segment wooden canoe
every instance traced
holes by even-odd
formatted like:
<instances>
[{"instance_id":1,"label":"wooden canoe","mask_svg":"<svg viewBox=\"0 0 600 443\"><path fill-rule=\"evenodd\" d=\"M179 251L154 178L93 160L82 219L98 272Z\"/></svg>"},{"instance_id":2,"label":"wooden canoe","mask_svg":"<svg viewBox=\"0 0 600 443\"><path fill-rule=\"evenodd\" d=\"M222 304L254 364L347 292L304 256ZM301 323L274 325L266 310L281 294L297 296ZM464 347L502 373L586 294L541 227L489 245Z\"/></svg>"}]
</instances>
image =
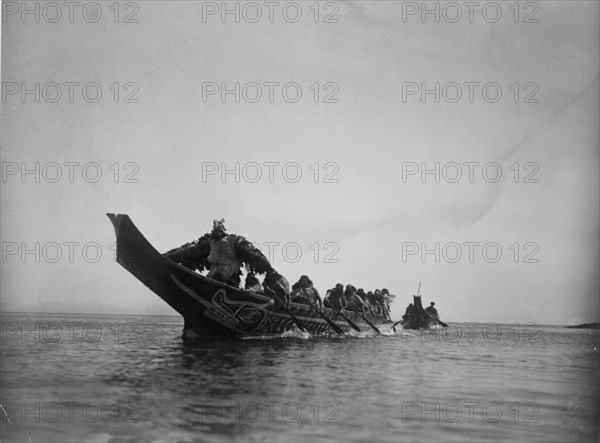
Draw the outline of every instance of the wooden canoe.
<instances>
[{"instance_id":1,"label":"wooden canoe","mask_svg":"<svg viewBox=\"0 0 600 443\"><path fill-rule=\"evenodd\" d=\"M277 335L292 329L293 321L282 306L267 296L233 287L204 276L166 258L151 245L136 227L127 214L108 214L114 227L117 240L117 262L161 298L184 318L184 337L231 337ZM328 334L333 333L331 326L316 312L306 305L291 303L289 309L302 323L311 335ZM351 328L347 322L328 308L324 308L323 313L345 332L349 332ZM350 310L342 313L359 327L361 331L367 332L372 329L362 318ZM393 322L381 317L368 315L367 320L377 326Z\"/></svg>"}]
</instances>

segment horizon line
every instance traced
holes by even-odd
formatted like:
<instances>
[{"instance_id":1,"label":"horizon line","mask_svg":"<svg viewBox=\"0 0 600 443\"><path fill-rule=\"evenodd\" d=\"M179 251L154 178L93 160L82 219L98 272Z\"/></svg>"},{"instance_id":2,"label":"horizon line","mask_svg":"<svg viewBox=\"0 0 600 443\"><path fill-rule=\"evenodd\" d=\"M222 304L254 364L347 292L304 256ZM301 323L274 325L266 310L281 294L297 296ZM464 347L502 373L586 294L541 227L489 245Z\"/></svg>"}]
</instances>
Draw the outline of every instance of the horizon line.
<instances>
[{"instance_id":1,"label":"horizon line","mask_svg":"<svg viewBox=\"0 0 600 443\"><path fill-rule=\"evenodd\" d=\"M90 316L95 315L128 316L148 316L171 317L177 317L184 318L179 314L127 314L105 313L66 312L51 312L29 311L18 311L2 310L0 307L0 314L31 314L54 315L86 315ZM543 324L535 322L519 323L521 322L503 322L491 321L489 322L480 323L482 325L494 323L501 324L512 324L516 323L521 324L527 324L532 323L541 326L558 326L562 327L573 326L600 323L596 321L584 321L583 323L569 324ZM474 321L471 322L449 321L449 323L478 323Z\"/></svg>"}]
</instances>

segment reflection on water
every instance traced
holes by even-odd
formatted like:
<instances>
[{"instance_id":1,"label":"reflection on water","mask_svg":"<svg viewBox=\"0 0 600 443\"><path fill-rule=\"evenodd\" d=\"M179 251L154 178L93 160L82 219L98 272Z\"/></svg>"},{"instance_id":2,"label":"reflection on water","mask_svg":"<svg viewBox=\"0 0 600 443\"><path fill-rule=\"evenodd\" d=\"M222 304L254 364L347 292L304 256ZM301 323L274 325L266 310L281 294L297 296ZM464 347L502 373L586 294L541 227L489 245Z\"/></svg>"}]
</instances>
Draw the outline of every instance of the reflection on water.
<instances>
[{"instance_id":1,"label":"reflection on water","mask_svg":"<svg viewBox=\"0 0 600 443\"><path fill-rule=\"evenodd\" d=\"M1 364L2 441L138 441L142 440L181 441L204 440L217 441L315 441L368 440L391 441L513 440L562 441L597 440L599 435L599 374L598 331L543 327L451 325L452 329L427 333L408 331L391 336L323 337L306 339L301 337L191 341L181 339L182 320L173 317L73 316L3 314Z\"/></svg>"}]
</instances>

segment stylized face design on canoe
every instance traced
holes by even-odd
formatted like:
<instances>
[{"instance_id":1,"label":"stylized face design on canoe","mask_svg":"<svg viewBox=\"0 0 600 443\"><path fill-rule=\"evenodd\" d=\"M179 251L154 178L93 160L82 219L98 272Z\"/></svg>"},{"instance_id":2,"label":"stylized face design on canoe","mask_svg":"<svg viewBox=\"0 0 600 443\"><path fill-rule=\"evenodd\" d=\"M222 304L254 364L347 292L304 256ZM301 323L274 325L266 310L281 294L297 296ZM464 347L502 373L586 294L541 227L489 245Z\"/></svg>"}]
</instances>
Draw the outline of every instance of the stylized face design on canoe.
<instances>
[{"instance_id":1,"label":"stylized face design on canoe","mask_svg":"<svg viewBox=\"0 0 600 443\"><path fill-rule=\"evenodd\" d=\"M264 312L254 307L250 306L245 306L237 311L236 316L239 321L247 326L252 326L257 324L261 321L264 316ZM243 326L242 329L246 329Z\"/></svg>"},{"instance_id":2,"label":"stylized face design on canoe","mask_svg":"<svg viewBox=\"0 0 600 443\"><path fill-rule=\"evenodd\" d=\"M241 329L245 332L250 333L262 327L267 318L267 314L265 307L271 303L255 303L245 300L239 301L229 298L227 292L223 289L219 289L212 298L212 306L211 311L219 311L221 320L225 320L237 329Z\"/></svg>"}]
</instances>

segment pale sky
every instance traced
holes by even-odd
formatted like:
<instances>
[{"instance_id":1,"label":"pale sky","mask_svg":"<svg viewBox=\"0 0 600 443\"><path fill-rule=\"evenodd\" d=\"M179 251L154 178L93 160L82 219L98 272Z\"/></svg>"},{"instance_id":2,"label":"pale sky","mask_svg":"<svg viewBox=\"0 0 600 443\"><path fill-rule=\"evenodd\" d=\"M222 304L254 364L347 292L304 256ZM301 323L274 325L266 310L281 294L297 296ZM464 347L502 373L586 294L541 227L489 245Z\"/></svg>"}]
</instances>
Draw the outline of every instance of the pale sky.
<instances>
[{"instance_id":1,"label":"pale sky","mask_svg":"<svg viewBox=\"0 0 600 443\"><path fill-rule=\"evenodd\" d=\"M249 23L255 12L248 7L237 24L232 16L204 15L202 2L149 2L122 4L117 24L109 3L101 3L102 17L92 24L76 9L69 23L67 6L55 24L56 11L40 6L40 24L34 14L21 16L21 3L3 2L2 57L1 310L30 310L46 312L176 313L113 260L114 232L105 212L127 213L160 252L193 240L211 229L213 218L224 218L229 232L242 234L255 243L299 244L304 254L296 264L284 258L281 246L275 250L273 266L293 283L303 274L309 275L322 293L340 281L370 290L386 287L397 296L391 314L399 319L421 280L424 304L434 300L443 321L518 322L565 324L599 321L599 264L598 1L533 2L537 10L521 8L517 24L511 2L500 2L503 16L495 23L487 22L482 8L474 8L472 24L466 6L458 23L448 23L449 14L423 22L419 13L403 16L402 1L322 2L316 24L313 2L298 2L303 17L290 24L281 11L288 2L281 2L270 24L267 5L258 1L264 16L256 23ZM442 167L454 161L463 167L460 182L402 174L410 164ZM263 178L251 184L255 170L248 166L237 184L233 175L202 176L203 162L233 167L254 162L262 166ZM202 96L214 84L232 89L237 81L242 87L255 81L264 93L258 103L250 103L257 90L249 84L236 103L234 94ZM432 249L437 242L448 254L436 263L433 255L405 255L414 244ZM433 89L437 81L447 94L436 104L434 94L402 96L415 85ZM501 166L502 177L496 184L485 181L481 166L493 162ZM294 184L282 177L282 166L294 161L300 166L303 176ZM80 86L96 82L103 94L96 103L87 103ZM297 103L286 102L281 86L294 82L303 92ZM495 264L485 260L482 246L496 242L503 254ZM481 87L496 82L503 95L492 104L494 88L484 98ZM82 246L94 258L97 243L103 255L95 264L85 261ZM97 168L81 168L93 161L99 166L103 177L91 184ZM279 162L271 184L265 162ZM469 183L466 162L476 162L474 181ZM462 258L453 264L453 243L461 244ZM465 242L478 243L471 264ZM21 97L22 89L34 90L39 82L39 104L32 93ZM451 82L460 85L463 97L451 104L456 91ZM269 82L276 82L272 104L268 99ZM70 104L68 82L78 82ZM34 171L37 162L40 172L21 176L23 166ZM62 176L54 183L55 163L61 165ZM468 82L478 83L470 103ZM72 264L68 259L69 242L75 242ZM62 96L53 103L57 93L52 81L61 85ZM61 257L50 264L56 254L55 242L61 245ZM22 257L23 248L34 250L38 242L40 250ZM322 23L329 12L338 23ZM76 162L70 184L68 162ZM86 97L91 101L97 88L90 87ZM123 103L129 93L138 103ZM330 172L337 183L323 182ZM124 183L129 173L138 183ZM122 23L127 15L139 23ZM324 263L327 254L338 263ZM315 184L315 162L320 172Z\"/></svg>"}]
</instances>

